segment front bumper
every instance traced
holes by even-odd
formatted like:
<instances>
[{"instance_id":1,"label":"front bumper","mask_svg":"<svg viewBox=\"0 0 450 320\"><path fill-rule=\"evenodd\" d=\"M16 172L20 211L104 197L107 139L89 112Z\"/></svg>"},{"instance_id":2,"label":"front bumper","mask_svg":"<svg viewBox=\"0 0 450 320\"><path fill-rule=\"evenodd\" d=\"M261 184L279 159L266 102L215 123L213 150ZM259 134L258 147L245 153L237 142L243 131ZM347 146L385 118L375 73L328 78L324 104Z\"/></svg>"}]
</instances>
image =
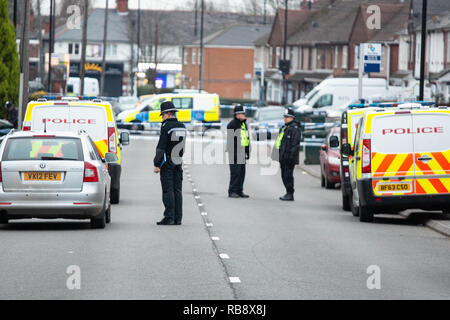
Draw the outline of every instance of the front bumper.
<instances>
[{"instance_id":1,"label":"front bumper","mask_svg":"<svg viewBox=\"0 0 450 320\"><path fill-rule=\"evenodd\" d=\"M9 219L40 218L57 218L80 219L95 217L101 213L103 209L105 201L105 190L97 183L84 183L81 192L60 193L52 192L4 192L0 183L0 215Z\"/></svg>"},{"instance_id":2,"label":"front bumper","mask_svg":"<svg viewBox=\"0 0 450 320\"><path fill-rule=\"evenodd\" d=\"M372 179L367 179L357 181L358 194L359 193L360 204L365 207L369 207L377 213L381 213L385 212L387 213L411 209L434 210L450 210L450 194L436 195L419 195L397 196L384 196L386 197L375 196L373 192Z\"/></svg>"}]
</instances>

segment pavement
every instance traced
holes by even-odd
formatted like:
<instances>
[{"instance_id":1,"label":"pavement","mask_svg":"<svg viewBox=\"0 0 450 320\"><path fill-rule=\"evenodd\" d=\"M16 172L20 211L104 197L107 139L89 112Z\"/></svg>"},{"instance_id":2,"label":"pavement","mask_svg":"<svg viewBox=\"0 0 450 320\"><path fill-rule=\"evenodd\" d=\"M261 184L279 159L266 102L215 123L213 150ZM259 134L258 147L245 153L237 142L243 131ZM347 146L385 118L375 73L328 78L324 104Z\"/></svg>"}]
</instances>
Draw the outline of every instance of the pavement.
<instances>
[{"instance_id":1,"label":"pavement","mask_svg":"<svg viewBox=\"0 0 450 320\"><path fill-rule=\"evenodd\" d=\"M407 217L411 215L416 218L422 219L422 223L427 227L449 237L450 237L450 215L446 215L441 213L428 213L420 218L420 213L409 210L401 213L402 216ZM320 169L320 165L305 165L303 161L304 157L303 151L300 156L300 163L299 167L306 172L312 176L319 179L321 174Z\"/></svg>"},{"instance_id":2,"label":"pavement","mask_svg":"<svg viewBox=\"0 0 450 320\"><path fill-rule=\"evenodd\" d=\"M163 207L162 203L159 176L153 173L152 159L156 143L155 136L132 137L131 145L123 149L123 169L121 203L112 207L112 221L104 230L90 229L88 221L54 220L32 220L14 221L0 229L0 299L289 299L450 299L450 280L448 268L450 261L450 243L448 238L423 226L414 219L395 216L377 216L374 223L360 223L358 219L340 209L340 191L322 189L318 180L300 169L295 170L296 202L283 202L278 199L284 192L279 172L264 175L261 164L248 165L244 191L250 195L250 199L231 199L227 197L229 170L227 164L186 164L183 185L184 217L182 226L156 226L155 222L162 218ZM81 289L69 290L70 266L78 266L81 272ZM380 289L368 289L372 268L379 269Z\"/></svg>"}]
</instances>

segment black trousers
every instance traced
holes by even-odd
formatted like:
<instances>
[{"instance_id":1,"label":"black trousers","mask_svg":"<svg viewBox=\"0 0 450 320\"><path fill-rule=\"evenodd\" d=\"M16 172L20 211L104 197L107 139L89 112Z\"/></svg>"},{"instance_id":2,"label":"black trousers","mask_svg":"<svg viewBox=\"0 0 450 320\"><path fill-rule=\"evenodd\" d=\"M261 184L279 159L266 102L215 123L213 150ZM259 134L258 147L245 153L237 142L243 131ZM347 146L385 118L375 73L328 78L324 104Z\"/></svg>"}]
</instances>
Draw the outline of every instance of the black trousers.
<instances>
[{"instance_id":1,"label":"black trousers","mask_svg":"<svg viewBox=\"0 0 450 320\"><path fill-rule=\"evenodd\" d=\"M282 180L288 194L293 194L294 192L294 171L295 165L289 165L281 163L281 172Z\"/></svg>"},{"instance_id":2,"label":"black trousers","mask_svg":"<svg viewBox=\"0 0 450 320\"><path fill-rule=\"evenodd\" d=\"M243 192L243 186L245 177L246 165L244 164L230 164L230 181L229 186L228 193L235 193L239 194Z\"/></svg>"},{"instance_id":3,"label":"black trousers","mask_svg":"<svg viewBox=\"0 0 450 320\"><path fill-rule=\"evenodd\" d=\"M162 189L162 198L164 206L165 206L164 217L172 219L181 221L182 217L182 189L183 171L181 165L175 165L171 163L167 162L162 166L160 173L160 177Z\"/></svg>"}]
</instances>

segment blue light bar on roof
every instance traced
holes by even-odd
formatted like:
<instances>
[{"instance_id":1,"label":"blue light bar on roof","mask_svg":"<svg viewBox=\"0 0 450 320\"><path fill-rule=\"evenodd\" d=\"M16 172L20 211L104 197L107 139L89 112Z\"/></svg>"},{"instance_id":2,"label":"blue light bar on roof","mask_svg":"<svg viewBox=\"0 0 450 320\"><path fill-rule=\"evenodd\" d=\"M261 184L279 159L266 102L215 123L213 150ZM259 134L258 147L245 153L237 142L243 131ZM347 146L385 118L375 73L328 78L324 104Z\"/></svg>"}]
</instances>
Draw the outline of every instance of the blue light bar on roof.
<instances>
[{"instance_id":1,"label":"blue light bar on roof","mask_svg":"<svg viewBox=\"0 0 450 320\"><path fill-rule=\"evenodd\" d=\"M90 100L97 99L97 97L95 96L44 96L43 99L50 100L56 100L71 99L86 100Z\"/></svg>"}]
</instances>

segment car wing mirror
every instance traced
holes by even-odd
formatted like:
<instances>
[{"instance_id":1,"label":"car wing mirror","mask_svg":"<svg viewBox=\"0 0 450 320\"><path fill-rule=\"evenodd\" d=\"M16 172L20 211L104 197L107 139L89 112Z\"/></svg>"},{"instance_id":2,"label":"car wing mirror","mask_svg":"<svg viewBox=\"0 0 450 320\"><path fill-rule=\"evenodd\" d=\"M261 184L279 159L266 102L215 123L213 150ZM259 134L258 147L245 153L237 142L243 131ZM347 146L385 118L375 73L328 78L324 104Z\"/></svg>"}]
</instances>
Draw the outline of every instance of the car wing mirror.
<instances>
[{"instance_id":1,"label":"car wing mirror","mask_svg":"<svg viewBox=\"0 0 450 320\"><path fill-rule=\"evenodd\" d=\"M339 140L337 136L331 136L329 141L330 145L331 148L335 148L339 147Z\"/></svg>"},{"instance_id":2,"label":"car wing mirror","mask_svg":"<svg viewBox=\"0 0 450 320\"><path fill-rule=\"evenodd\" d=\"M119 139L121 144L124 145L129 145L130 141L130 137L128 132L122 132Z\"/></svg>"},{"instance_id":3,"label":"car wing mirror","mask_svg":"<svg viewBox=\"0 0 450 320\"><path fill-rule=\"evenodd\" d=\"M108 164L117 163L119 161L118 156L116 153L109 152L105 154L105 162Z\"/></svg>"}]
</instances>

